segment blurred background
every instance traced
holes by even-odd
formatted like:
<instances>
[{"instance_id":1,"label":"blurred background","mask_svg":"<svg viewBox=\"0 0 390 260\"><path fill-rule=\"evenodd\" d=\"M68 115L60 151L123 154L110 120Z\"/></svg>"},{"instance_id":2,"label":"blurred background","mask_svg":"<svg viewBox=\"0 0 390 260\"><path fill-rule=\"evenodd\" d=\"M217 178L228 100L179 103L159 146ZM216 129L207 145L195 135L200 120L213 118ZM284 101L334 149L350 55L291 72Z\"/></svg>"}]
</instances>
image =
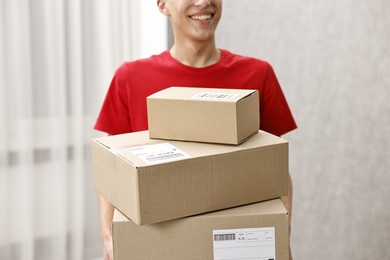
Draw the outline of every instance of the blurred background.
<instances>
[{"instance_id":1,"label":"blurred background","mask_svg":"<svg viewBox=\"0 0 390 260\"><path fill-rule=\"evenodd\" d=\"M123 61L146 57L154 53L159 53L167 48L167 20L158 12L155 1L123 0L0 0L0 169L0 260L55 260L100 259L101 253L96 196L93 185L91 163L90 139L103 134L92 129L114 72Z\"/></svg>"},{"instance_id":2,"label":"blurred background","mask_svg":"<svg viewBox=\"0 0 390 260\"><path fill-rule=\"evenodd\" d=\"M298 129L284 136L290 143L290 168L294 185L294 201L292 243L294 259L300 260L355 259L390 259L390 211L387 200L390 196L390 60L390 2L357 0L301 1L225 0L222 19L217 34L218 46L240 54L252 56L269 61L273 66L298 124ZM123 61L146 57L167 49L172 43L172 36L166 19L158 12L155 1L125 0L0 0L0 260L73 259L99 259L101 255L96 197L93 187L89 139L102 135L92 129L114 71Z\"/></svg>"}]
</instances>

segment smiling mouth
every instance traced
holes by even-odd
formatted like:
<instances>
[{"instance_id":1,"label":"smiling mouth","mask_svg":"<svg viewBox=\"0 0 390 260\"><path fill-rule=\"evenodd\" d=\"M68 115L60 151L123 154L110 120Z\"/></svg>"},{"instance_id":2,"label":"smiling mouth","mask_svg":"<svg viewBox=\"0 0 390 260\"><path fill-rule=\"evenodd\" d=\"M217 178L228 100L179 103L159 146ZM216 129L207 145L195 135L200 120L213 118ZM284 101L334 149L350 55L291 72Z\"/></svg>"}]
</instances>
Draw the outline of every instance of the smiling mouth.
<instances>
[{"instance_id":1,"label":"smiling mouth","mask_svg":"<svg viewBox=\"0 0 390 260\"><path fill-rule=\"evenodd\" d=\"M209 14L197 15L189 16L190 19L200 21L207 21L211 19L215 14L216 13L213 13Z\"/></svg>"}]
</instances>

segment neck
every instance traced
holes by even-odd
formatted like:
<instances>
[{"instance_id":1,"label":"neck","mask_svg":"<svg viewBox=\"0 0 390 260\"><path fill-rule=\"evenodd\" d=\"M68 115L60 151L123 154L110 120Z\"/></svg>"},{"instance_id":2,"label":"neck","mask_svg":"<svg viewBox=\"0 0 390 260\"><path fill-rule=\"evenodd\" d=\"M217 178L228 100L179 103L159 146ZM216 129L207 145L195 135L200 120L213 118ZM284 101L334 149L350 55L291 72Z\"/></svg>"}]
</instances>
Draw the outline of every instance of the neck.
<instances>
[{"instance_id":1,"label":"neck","mask_svg":"<svg viewBox=\"0 0 390 260\"><path fill-rule=\"evenodd\" d=\"M188 66L200 68L209 66L217 63L220 57L220 51L216 47L214 43L210 44L199 43L192 43L194 42L183 44L177 44L176 42L170 50L170 53L172 57L181 63Z\"/></svg>"}]
</instances>

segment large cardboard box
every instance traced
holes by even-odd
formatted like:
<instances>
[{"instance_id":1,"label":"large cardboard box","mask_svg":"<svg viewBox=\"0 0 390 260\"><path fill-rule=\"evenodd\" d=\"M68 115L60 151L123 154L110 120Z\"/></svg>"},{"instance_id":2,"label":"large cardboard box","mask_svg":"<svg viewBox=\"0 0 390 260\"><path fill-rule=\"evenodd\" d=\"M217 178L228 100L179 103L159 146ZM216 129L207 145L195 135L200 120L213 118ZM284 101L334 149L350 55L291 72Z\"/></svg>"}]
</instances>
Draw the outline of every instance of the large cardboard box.
<instances>
[{"instance_id":1,"label":"large cardboard box","mask_svg":"<svg viewBox=\"0 0 390 260\"><path fill-rule=\"evenodd\" d=\"M139 226L135 224L118 211L114 212L113 233L114 255L115 260L218 260L235 259L288 260L289 245L288 224L288 217L286 209L280 199L268 201L239 207L216 212L149 225Z\"/></svg>"},{"instance_id":2,"label":"large cardboard box","mask_svg":"<svg viewBox=\"0 0 390 260\"><path fill-rule=\"evenodd\" d=\"M193 141L216 143L239 144L243 142L259 130L259 98L257 90L227 89L203 88L179 87L171 87L153 94L147 98L148 123L151 138Z\"/></svg>"},{"instance_id":3,"label":"large cardboard box","mask_svg":"<svg viewBox=\"0 0 390 260\"><path fill-rule=\"evenodd\" d=\"M95 190L136 223L140 225L154 223L245 204L280 197L287 194L288 180L288 142L276 136L261 131L240 146L191 142L169 141L150 139L147 131L131 133L92 139Z\"/></svg>"}]
</instances>

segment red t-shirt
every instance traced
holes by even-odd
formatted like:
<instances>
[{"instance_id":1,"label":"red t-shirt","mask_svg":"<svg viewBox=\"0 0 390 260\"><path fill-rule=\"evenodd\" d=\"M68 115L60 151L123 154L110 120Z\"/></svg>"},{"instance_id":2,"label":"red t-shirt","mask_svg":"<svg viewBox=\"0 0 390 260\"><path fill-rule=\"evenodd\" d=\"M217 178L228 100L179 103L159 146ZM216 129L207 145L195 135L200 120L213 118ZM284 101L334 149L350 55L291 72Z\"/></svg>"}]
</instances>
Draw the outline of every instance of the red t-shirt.
<instances>
[{"instance_id":1,"label":"red t-shirt","mask_svg":"<svg viewBox=\"0 0 390 260\"><path fill-rule=\"evenodd\" d=\"M144 59L124 63L117 69L110 86L94 128L112 135L138 131L148 130L146 97L154 93L171 86L247 89L255 89L259 91L260 105L260 129L273 134L280 136L296 128L295 122L278 81L272 68L267 62L257 59L233 54L225 50L221 50L221 59L215 64L202 68L195 68L181 64L171 56L169 51Z\"/></svg>"}]
</instances>

